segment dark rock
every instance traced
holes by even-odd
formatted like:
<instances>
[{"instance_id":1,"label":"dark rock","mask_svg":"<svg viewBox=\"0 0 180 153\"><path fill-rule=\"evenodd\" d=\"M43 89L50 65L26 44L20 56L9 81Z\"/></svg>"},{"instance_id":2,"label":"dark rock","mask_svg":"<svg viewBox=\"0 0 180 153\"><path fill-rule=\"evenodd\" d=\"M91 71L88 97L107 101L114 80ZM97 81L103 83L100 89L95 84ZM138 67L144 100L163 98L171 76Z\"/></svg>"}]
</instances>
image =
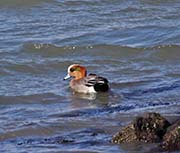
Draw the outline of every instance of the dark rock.
<instances>
[{"instance_id":1,"label":"dark rock","mask_svg":"<svg viewBox=\"0 0 180 153\"><path fill-rule=\"evenodd\" d=\"M168 128L167 132L164 136L163 138L163 142L161 146L163 150L169 151L176 150L180 150L180 120L177 121L177 122Z\"/></svg>"},{"instance_id":2,"label":"dark rock","mask_svg":"<svg viewBox=\"0 0 180 153\"><path fill-rule=\"evenodd\" d=\"M170 123L163 117L159 114L157 113L148 113L143 116L145 117L139 117L134 121L134 125L137 137L139 141L146 142L159 142L163 137L166 132L167 129L170 125Z\"/></svg>"},{"instance_id":3,"label":"dark rock","mask_svg":"<svg viewBox=\"0 0 180 153\"><path fill-rule=\"evenodd\" d=\"M64 139L58 142L59 143L65 143L65 144L69 143L73 143L75 141L73 140Z\"/></svg>"},{"instance_id":4,"label":"dark rock","mask_svg":"<svg viewBox=\"0 0 180 153\"><path fill-rule=\"evenodd\" d=\"M112 142L115 143L119 143L136 142L134 141L141 142L159 142L163 137L166 132L167 129L170 125L170 123L163 117L159 114L157 113L147 113L142 117L138 117L131 123L125 127L121 129L121 131L114 135L112 139Z\"/></svg>"},{"instance_id":5,"label":"dark rock","mask_svg":"<svg viewBox=\"0 0 180 153\"><path fill-rule=\"evenodd\" d=\"M134 141L138 140L137 139L137 134L136 136L134 125L131 123L132 124L128 125L127 126L122 128L120 132L119 132L113 136L112 141L113 143L117 143L118 144L126 142L126 143Z\"/></svg>"}]
</instances>

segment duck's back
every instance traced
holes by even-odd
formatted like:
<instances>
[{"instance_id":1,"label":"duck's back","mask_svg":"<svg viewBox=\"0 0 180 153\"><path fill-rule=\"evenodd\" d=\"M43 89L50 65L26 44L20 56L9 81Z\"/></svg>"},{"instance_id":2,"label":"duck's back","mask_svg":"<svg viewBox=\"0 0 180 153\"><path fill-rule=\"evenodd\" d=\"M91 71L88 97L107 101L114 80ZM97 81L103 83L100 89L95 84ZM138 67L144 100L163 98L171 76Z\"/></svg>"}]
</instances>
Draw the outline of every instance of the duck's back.
<instances>
[{"instance_id":1,"label":"duck's back","mask_svg":"<svg viewBox=\"0 0 180 153\"><path fill-rule=\"evenodd\" d=\"M95 74L89 74L87 77L86 82L86 86L90 87L93 86L95 91L98 92L105 92L109 90L108 80L106 78L98 76Z\"/></svg>"}]
</instances>

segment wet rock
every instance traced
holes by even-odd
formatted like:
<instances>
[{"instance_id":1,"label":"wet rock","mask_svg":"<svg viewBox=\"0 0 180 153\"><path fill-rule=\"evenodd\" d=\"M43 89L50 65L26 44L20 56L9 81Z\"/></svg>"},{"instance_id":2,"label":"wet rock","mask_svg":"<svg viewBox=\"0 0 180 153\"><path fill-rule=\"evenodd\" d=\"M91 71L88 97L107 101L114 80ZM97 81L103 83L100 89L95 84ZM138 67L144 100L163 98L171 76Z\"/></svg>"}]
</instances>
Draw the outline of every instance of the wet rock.
<instances>
[{"instance_id":1,"label":"wet rock","mask_svg":"<svg viewBox=\"0 0 180 153\"><path fill-rule=\"evenodd\" d=\"M170 125L170 123L163 117L159 114L157 113L147 113L142 117L138 117L131 123L125 127L121 129L121 131L114 135L112 139L112 142L115 143L119 143L136 142L134 141L141 142L159 142L163 137L166 132L167 129Z\"/></svg>"},{"instance_id":2,"label":"wet rock","mask_svg":"<svg viewBox=\"0 0 180 153\"><path fill-rule=\"evenodd\" d=\"M164 136L163 138L163 142L161 146L163 150L169 151L176 150L180 150L180 120L178 120L178 121L168 128L167 132Z\"/></svg>"},{"instance_id":3,"label":"wet rock","mask_svg":"<svg viewBox=\"0 0 180 153\"><path fill-rule=\"evenodd\" d=\"M135 141L137 140L137 136L135 132L135 128L133 124L131 123L132 124L128 125L127 126L122 128L120 132L119 132L113 136L112 141L114 143L121 144L119 143L128 142L126 143L130 142Z\"/></svg>"},{"instance_id":4,"label":"wet rock","mask_svg":"<svg viewBox=\"0 0 180 153\"><path fill-rule=\"evenodd\" d=\"M157 113L148 113L143 117L139 117L135 120L134 124L136 133L137 136L139 141L146 142L159 142L163 137L166 132L167 128L171 125L166 119L159 114Z\"/></svg>"}]
</instances>

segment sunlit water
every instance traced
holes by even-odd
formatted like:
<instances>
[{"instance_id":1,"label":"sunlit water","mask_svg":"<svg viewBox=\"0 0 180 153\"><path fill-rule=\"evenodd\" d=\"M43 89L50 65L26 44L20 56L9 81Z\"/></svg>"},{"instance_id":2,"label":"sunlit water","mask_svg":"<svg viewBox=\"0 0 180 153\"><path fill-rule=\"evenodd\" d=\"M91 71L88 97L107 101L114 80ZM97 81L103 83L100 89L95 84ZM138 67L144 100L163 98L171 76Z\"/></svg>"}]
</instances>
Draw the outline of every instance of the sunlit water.
<instances>
[{"instance_id":1,"label":"sunlit water","mask_svg":"<svg viewBox=\"0 0 180 153\"><path fill-rule=\"evenodd\" d=\"M53 0L33 0L29 1L17 0L1 0L0 5L0 110L0 152L79 152L132 152L147 151L150 146L138 145L113 145L109 142L113 134L117 132L119 128L126 124L138 115L148 111L155 111L161 113L165 116L180 116L180 27L180 3L178 0L168 1L160 0L156 1L152 0L127 0L121 1L97 0L93 1L87 0ZM63 78L66 74L68 66L73 63L79 63L87 67L89 73L96 73L109 79L111 90L109 93L102 94L102 93L93 96L78 94L73 94L69 87L69 81L63 81Z\"/></svg>"}]
</instances>

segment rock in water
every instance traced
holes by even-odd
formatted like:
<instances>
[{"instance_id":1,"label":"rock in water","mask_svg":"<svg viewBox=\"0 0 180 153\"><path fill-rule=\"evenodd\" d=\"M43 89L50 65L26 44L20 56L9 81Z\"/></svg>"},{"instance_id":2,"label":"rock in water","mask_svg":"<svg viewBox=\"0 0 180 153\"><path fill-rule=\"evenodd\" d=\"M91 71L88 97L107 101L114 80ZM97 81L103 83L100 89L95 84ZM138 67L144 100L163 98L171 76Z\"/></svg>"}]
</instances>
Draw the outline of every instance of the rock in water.
<instances>
[{"instance_id":1,"label":"rock in water","mask_svg":"<svg viewBox=\"0 0 180 153\"><path fill-rule=\"evenodd\" d=\"M112 139L112 142L118 144L126 142L126 143L130 142L135 141L137 140L137 136L135 132L135 128L133 124L129 124L131 125L127 125L127 126L122 128L121 131L114 135Z\"/></svg>"},{"instance_id":2,"label":"rock in water","mask_svg":"<svg viewBox=\"0 0 180 153\"><path fill-rule=\"evenodd\" d=\"M158 142L161 140L166 132L167 129L170 125L170 123L163 117L159 114L157 113L148 113L141 117L138 117L131 123L125 127L122 128L118 133L113 136L112 141L114 143L118 143L136 142Z\"/></svg>"},{"instance_id":3,"label":"rock in water","mask_svg":"<svg viewBox=\"0 0 180 153\"><path fill-rule=\"evenodd\" d=\"M162 146L161 146L163 150L171 151L174 150L180 150L180 120L177 121L177 122L168 128L167 133L164 135L163 140Z\"/></svg>"}]
</instances>

